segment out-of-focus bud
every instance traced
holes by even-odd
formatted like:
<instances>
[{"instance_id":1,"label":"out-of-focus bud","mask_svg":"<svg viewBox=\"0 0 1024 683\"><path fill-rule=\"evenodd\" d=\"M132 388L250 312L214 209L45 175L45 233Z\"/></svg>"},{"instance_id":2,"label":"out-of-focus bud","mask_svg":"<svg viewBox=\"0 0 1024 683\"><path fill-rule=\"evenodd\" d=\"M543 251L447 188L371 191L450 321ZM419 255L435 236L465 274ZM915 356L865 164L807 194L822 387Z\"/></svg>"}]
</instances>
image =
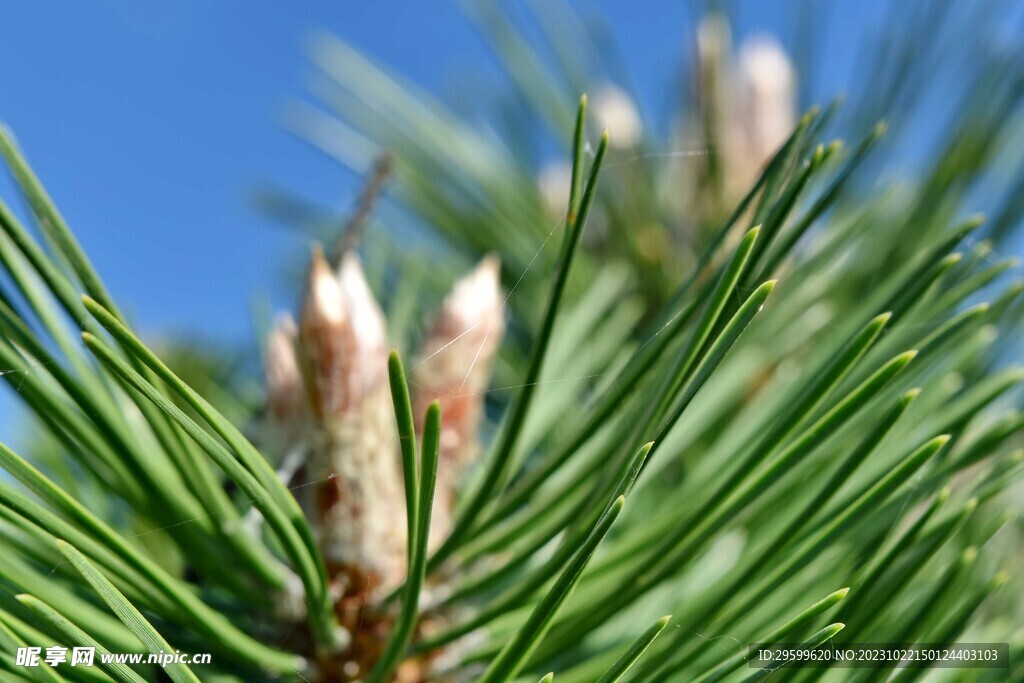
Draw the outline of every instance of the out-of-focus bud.
<instances>
[{"instance_id":1,"label":"out-of-focus bud","mask_svg":"<svg viewBox=\"0 0 1024 683\"><path fill-rule=\"evenodd\" d=\"M477 432L486 388L488 384L494 359L504 333L500 279L500 263L496 257L488 256L469 274L457 282L445 300L441 310L422 346L419 362L414 371L416 414L421 420L430 402L440 400L442 410L441 448L435 506L430 538L432 546L442 539L449 530L458 481L463 471L479 454Z\"/></svg>"},{"instance_id":2,"label":"out-of-focus bud","mask_svg":"<svg viewBox=\"0 0 1024 683\"><path fill-rule=\"evenodd\" d=\"M697 28L697 75L699 91L698 95L701 106L710 116L705 118L716 119L720 117L724 107L722 85L728 81L730 68L731 32L728 21L722 14L712 13L702 19Z\"/></svg>"},{"instance_id":3,"label":"out-of-focus bud","mask_svg":"<svg viewBox=\"0 0 1024 683\"><path fill-rule=\"evenodd\" d=\"M609 130L611 146L617 148L632 148L641 141L643 127L639 112L635 104L628 94L613 84L606 83L599 87L590 101L590 109L598 129Z\"/></svg>"},{"instance_id":4,"label":"out-of-focus bud","mask_svg":"<svg viewBox=\"0 0 1024 683\"><path fill-rule=\"evenodd\" d=\"M267 409L270 419L277 424L293 423L304 410L302 378L296 356L297 327L291 316L283 313L276 319L267 339L265 352L264 367L267 396Z\"/></svg>"},{"instance_id":5,"label":"out-of-focus bud","mask_svg":"<svg viewBox=\"0 0 1024 683\"><path fill-rule=\"evenodd\" d=\"M726 175L729 171L724 168L723 138L728 136L727 132L731 102L730 83L732 79L731 46L732 40L729 22L723 14L714 11L701 19L696 32L696 55L694 71L691 75L695 88L696 109L693 113L694 118L686 122L689 128L684 137L693 139L688 144L708 150L709 154L692 167L696 173L682 175L685 181L689 181L686 194L694 196L693 204L705 223L715 223L729 203Z\"/></svg>"},{"instance_id":6,"label":"out-of-focus bud","mask_svg":"<svg viewBox=\"0 0 1024 683\"><path fill-rule=\"evenodd\" d=\"M781 45L770 36L758 35L745 40L733 57L731 31L727 18L719 13L711 13L701 20L697 30L697 66L695 74L700 113L693 126L711 149L713 156L708 159L708 174L701 179L705 183L698 191L709 193L704 199L714 214L731 209L737 199L747 192L773 154L780 148L796 125L796 71Z\"/></svg>"},{"instance_id":7,"label":"out-of-focus bud","mask_svg":"<svg viewBox=\"0 0 1024 683\"><path fill-rule=\"evenodd\" d=\"M729 110L729 120L724 144L730 183L741 193L748 189L769 159L783 144L796 125L796 72L784 50L775 39L767 36L755 36L744 42L739 49L734 80L736 88L733 94L733 103Z\"/></svg>"},{"instance_id":8,"label":"out-of-focus bud","mask_svg":"<svg viewBox=\"0 0 1024 683\"><path fill-rule=\"evenodd\" d=\"M552 162L542 167L538 174L537 183L543 204L549 216L553 218L564 216L567 212L572 173L571 165L564 162Z\"/></svg>"},{"instance_id":9,"label":"out-of-focus bud","mask_svg":"<svg viewBox=\"0 0 1024 683\"><path fill-rule=\"evenodd\" d=\"M753 143L753 151L759 158L762 164L782 145L796 124L796 97L797 79L795 70L789 58L779 43L771 37L759 36L746 41L740 48L738 60L738 71L745 101L740 104L750 112L750 137Z\"/></svg>"}]
</instances>

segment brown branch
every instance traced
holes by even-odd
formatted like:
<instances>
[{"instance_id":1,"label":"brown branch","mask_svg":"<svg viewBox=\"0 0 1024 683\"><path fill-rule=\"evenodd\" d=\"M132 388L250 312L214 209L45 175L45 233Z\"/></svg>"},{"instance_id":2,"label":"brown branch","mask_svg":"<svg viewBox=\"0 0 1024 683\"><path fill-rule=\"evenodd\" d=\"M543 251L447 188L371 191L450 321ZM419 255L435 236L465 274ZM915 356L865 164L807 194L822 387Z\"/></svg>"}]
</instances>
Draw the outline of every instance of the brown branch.
<instances>
[{"instance_id":1,"label":"brown branch","mask_svg":"<svg viewBox=\"0 0 1024 683\"><path fill-rule=\"evenodd\" d=\"M350 249L354 248L364 233L378 198L393 173L394 165L394 158L390 152L384 152L376 161L365 182L354 209L340 232L339 238L331 254L330 263L336 269L340 263L343 254Z\"/></svg>"}]
</instances>

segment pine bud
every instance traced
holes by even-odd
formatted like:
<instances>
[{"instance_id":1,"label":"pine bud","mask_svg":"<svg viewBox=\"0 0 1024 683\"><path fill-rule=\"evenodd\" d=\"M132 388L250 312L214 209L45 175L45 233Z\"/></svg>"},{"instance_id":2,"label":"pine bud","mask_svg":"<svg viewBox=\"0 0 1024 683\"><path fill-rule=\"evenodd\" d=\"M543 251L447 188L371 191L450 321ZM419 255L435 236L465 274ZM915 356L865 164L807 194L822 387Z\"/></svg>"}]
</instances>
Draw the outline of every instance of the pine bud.
<instances>
[{"instance_id":1,"label":"pine bud","mask_svg":"<svg viewBox=\"0 0 1024 683\"><path fill-rule=\"evenodd\" d=\"M709 117L719 118L725 108L723 86L729 79L731 42L731 30L728 20L719 13L712 13L701 20L697 28L697 70L696 77L699 87L699 98L701 105L707 112Z\"/></svg>"},{"instance_id":2,"label":"pine bud","mask_svg":"<svg viewBox=\"0 0 1024 683\"><path fill-rule=\"evenodd\" d=\"M267 339L264 362L264 369L267 392L267 409L270 419L278 424L293 424L304 409L302 379L296 356L297 327L291 316L283 313L276 319Z\"/></svg>"},{"instance_id":3,"label":"pine bud","mask_svg":"<svg viewBox=\"0 0 1024 683\"><path fill-rule=\"evenodd\" d=\"M563 162L554 162L541 167L536 181L543 205L548 214L552 219L564 216L568 210L568 204L572 174L572 168L570 164Z\"/></svg>"},{"instance_id":4,"label":"pine bud","mask_svg":"<svg viewBox=\"0 0 1024 683\"><path fill-rule=\"evenodd\" d=\"M736 87L729 113L726 138L724 143L728 172L739 193L746 191L770 158L783 144L796 124L796 73L786 53L778 42L768 36L757 36L746 41L740 46L734 79Z\"/></svg>"},{"instance_id":5,"label":"pine bud","mask_svg":"<svg viewBox=\"0 0 1024 683\"><path fill-rule=\"evenodd\" d=\"M300 317L299 337L300 341L300 357L306 390L314 415L321 420L328 416L339 412L344 396L340 390L343 383L345 367L351 339L351 334L344 297L340 284L327 263L320 248L316 247L313 251L305 297Z\"/></svg>"},{"instance_id":6,"label":"pine bud","mask_svg":"<svg viewBox=\"0 0 1024 683\"><path fill-rule=\"evenodd\" d=\"M397 583L405 572L405 532L404 503L387 380L387 353L384 319L354 254L345 253L337 277L330 269L320 250L314 251L299 332L305 384L317 423L309 438L310 452L306 468L307 488L304 504L312 509L320 546L344 595L369 595L378 587Z\"/></svg>"},{"instance_id":7,"label":"pine bud","mask_svg":"<svg viewBox=\"0 0 1024 683\"><path fill-rule=\"evenodd\" d=\"M753 143L753 151L762 164L782 145L796 124L796 72L783 48L775 39L761 35L744 42L740 48L738 62L739 79L745 100L742 104L748 107L751 115L749 136Z\"/></svg>"},{"instance_id":8,"label":"pine bud","mask_svg":"<svg viewBox=\"0 0 1024 683\"><path fill-rule=\"evenodd\" d=\"M459 280L444 301L442 308L422 346L421 359L415 368L416 414L421 418L431 401L440 400L443 416L440 458L435 508L431 533L432 545L443 538L448 531L458 480L463 471L478 455L477 429L494 359L504 333L500 279L500 263L495 256L487 256L470 275Z\"/></svg>"},{"instance_id":9,"label":"pine bud","mask_svg":"<svg viewBox=\"0 0 1024 683\"><path fill-rule=\"evenodd\" d=\"M597 128L610 131L610 143L612 147L621 149L634 147L641 141L643 125L639 112L634 102L625 91L610 83L605 83L599 88L591 99L591 109Z\"/></svg>"},{"instance_id":10,"label":"pine bud","mask_svg":"<svg viewBox=\"0 0 1024 683\"><path fill-rule=\"evenodd\" d=\"M796 72L781 45L769 36L755 36L743 42L733 58L731 32L728 20L721 13L712 13L702 19L697 31L697 71L694 75L699 86L698 96L701 110L699 127L703 129L702 137L713 145L713 152L719 155L722 196L717 198L729 206L749 189L773 154L780 148L796 125Z\"/></svg>"}]
</instances>

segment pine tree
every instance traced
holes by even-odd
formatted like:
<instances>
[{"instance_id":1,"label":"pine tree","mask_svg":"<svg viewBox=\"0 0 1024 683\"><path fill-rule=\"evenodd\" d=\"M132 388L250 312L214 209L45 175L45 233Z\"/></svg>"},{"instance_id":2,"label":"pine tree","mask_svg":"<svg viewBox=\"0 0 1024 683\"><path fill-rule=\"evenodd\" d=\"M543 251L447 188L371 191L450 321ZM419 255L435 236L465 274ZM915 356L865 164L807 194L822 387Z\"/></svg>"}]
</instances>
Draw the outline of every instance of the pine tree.
<instances>
[{"instance_id":1,"label":"pine tree","mask_svg":"<svg viewBox=\"0 0 1024 683\"><path fill-rule=\"evenodd\" d=\"M0 133L0 150L27 206L25 220L0 203L0 369L33 416L31 448L22 455L0 444L0 538L0 666L12 680L93 681L483 681L617 681L861 678L877 671L751 667L746 643L1006 641L1020 655L1020 605L1003 569L1016 558L1007 492L1022 472L1018 368L1022 284L1004 277L1014 262L994 256L1022 208L1010 190L992 222L958 218L973 186L993 164L1020 92L980 76L955 126L933 169L903 194L887 194L861 179L876 161L886 127L871 120L851 149L824 138L840 113L838 104L797 116L795 72L780 47L762 42L733 50L721 15L701 23L695 67L701 92L680 116L680 137L718 151L686 164L660 150L626 92L605 82L573 112L529 42L483 2L478 19L494 37L524 101L567 142L568 162L537 171L449 111L413 93L343 43L323 36L314 51L319 66L352 97L338 98L340 120L323 118L303 134L338 150L329 125L365 136L342 151L361 167L388 148L349 226L321 232L295 313L278 316L263 343L265 398L254 406L217 379L217 363L181 352L158 354L135 334L9 132ZM59 665L18 666L19 648L58 645L110 652L211 653L211 663ZM426 255L364 226L399 205L447 244ZM956 680L1008 680L1021 674L1018 655L1013 670L951 671ZM558 63L571 88L579 55L565 52ZM390 171L397 201L373 202ZM851 126L875 113L863 103Z\"/></svg>"}]
</instances>

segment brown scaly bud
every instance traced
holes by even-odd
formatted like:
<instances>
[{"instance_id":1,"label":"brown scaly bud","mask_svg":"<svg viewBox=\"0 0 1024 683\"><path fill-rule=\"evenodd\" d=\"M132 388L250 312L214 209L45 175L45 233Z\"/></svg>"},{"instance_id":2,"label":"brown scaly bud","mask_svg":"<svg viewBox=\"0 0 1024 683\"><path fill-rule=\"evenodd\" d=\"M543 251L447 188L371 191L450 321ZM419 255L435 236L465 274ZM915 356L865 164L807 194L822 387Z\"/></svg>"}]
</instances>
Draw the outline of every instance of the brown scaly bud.
<instances>
[{"instance_id":1,"label":"brown scaly bud","mask_svg":"<svg viewBox=\"0 0 1024 683\"><path fill-rule=\"evenodd\" d=\"M433 546L449 532L458 481L465 467L479 456L477 433L486 388L488 384L495 355L504 333L500 279L500 263L496 257L488 256L468 275L458 281L446 299L421 348L420 359L414 371L416 415L421 419L430 403L439 399L444 417L435 505L430 540Z\"/></svg>"},{"instance_id":2,"label":"brown scaly bud","mask_svg":"<svg viewBox=\"0 0 1024 683\"><path fill-rule=\"evenodd\" d=\"M406 533L405 502L397 436L387 374L388 351L384 317L368 286L357 257L350 252L341 253L338 273L333 273L319 248L313 254L298 326L283 320L276 325L267 345L268 416L272 422L293 413L298 402L301 429L285 434L292 446L301 445L307 460L296 476L296 495L312 523L327 566L339 621L352 638L343 655L319 661L324 681L359 681L379 657L393 624L393 614L381 608L380 597L406 577ZM441 454L430 540L434 545L448 532L459 475L480 451L476 436L493 360L504 332L499 262L490 256L452 289L428 334L413 379L416 413L421 417L430 402L438 398L445 414L441 437ZM422 681L428 659L404 663L395 680Z\"/></svg>"},{"instance_id":3,"label":"brown scaly bud","mask_svg":"<svg viewBox=\"0 0 1024 683\"><path fill-rule=\"evenodd\" d=\"M384 318L368 286L355 254L345 253L338 274L333 274L319 249L314 254L299 328L300 354L306 387L316 424L309 437L310 449L305 476L310 485L303 501L312 511L320 544L332 574L339 579L343 605L347 596L357 603L356 610L378 587L395 585L405 573L405 530L404 503L387 379L387 352Z\"/></svg>"},{"instance_id":4,"label":"brown scaly bud","mask_svg":"<svg viewBox=\"0 0 1024 683\"><path fill-rule=\"evenodd\" d=\"M307 395L314 415L320 420L339 412L343 396L340 390L343 382L346 359L346 343L351 335L344 297L340 284L332 272L318 245L313 251L299 328L300 350L299 357L302 362L302 368Z\"/></svg>"}]
</instances>

